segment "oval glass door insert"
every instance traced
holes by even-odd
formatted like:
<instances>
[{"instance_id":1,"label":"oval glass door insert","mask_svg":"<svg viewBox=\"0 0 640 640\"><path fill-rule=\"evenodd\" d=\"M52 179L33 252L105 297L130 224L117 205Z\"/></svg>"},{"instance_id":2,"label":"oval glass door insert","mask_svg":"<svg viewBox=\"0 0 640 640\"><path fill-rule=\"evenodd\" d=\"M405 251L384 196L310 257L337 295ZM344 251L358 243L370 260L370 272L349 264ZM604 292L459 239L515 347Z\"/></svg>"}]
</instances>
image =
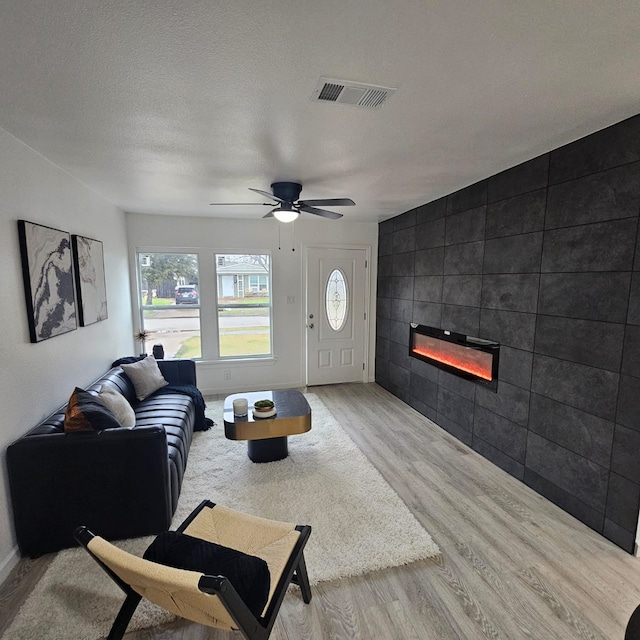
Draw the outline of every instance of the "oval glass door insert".
<instances>
[{"instance_id":1,"label":"oval glass door insert","mask_svg":"<svg viewBox=\"0 0 640 640\"><path fill-rule=\"evenodd\" d=\"M348 303L348 292L346 280L342 271L338 269L334 269L327 280L325 295L325 299L326 303L325 307L328 323L335 332L340 331L343 327L347 319Z\"/></svg>"}]
</instances>

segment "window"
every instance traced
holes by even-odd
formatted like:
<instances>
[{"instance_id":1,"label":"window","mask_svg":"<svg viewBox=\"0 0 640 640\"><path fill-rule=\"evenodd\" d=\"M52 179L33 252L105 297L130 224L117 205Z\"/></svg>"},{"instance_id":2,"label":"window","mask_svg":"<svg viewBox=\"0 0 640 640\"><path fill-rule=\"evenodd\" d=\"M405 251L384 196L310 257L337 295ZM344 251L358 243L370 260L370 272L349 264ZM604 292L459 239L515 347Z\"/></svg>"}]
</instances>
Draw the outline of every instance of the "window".
<instances>
[{"instance_id":1,"label":"window","mask_svg":"<svg viewBox=\"0 0 640 640\"><path fill-rule=\"evenodd\" d=\"M327 280L325 294L325 308L328 322L332 329L337 332L341 330L346 322L348 306L348 293L346 280L342 271L338 269L334 269Z\"/></svg>"},{"instance_id":2,"label":"window","mask_svg":"<svg viewBox=\"0 0 640 640\"><path fill-rule=\"evenodd\" d=\"M201 358L200 315L200 301L198 259L197 254L171 253L140 253L138 257L138 269L141 294L141 327L147 334L145 342L141 345L141 351L151 353L154 344L161 343L164 349L165 358Z\"/></svg>"},{"instance_id":3,"label":"window","mask_svg":"<svg viewBox=\"0 0 640 640\"><path fill-rule=\"evenodd\" d=\"M270 256L262 254L217 254L215 262L217 266L217 301L219 348L219 354L221 358L256 356L268 356L272 354L271 322L272 311L271 300Z\"/></svg>"}]
</instances>

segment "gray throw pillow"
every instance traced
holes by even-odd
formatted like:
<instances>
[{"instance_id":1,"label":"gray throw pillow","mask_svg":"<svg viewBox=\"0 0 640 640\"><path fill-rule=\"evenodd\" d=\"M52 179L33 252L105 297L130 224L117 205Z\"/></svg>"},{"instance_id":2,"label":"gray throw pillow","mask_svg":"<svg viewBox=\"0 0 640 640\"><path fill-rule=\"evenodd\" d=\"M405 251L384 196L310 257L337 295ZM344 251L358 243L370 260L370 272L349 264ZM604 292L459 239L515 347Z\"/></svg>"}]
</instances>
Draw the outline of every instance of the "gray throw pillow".
<instances>
[{"instance_id":1,"label":"gray throw pillow","mask_svg":"<svg viewBox=\"0 0 640 640\"><path fill-rule=\"evenodd\" d=\"M164 378L161 373L156 360L152 355L145 358L135 363L121 365L122 369L130 379L133 385L138 400L143 400L157 390L169 384Z\"/></svg>"},{"instance_id":2,"label":"gray throw pillow","mask_svg":"<svg viewBox=\"0 0 640 640\"><path fill-rule=\"evenodd\" d=\"M103 385L100 390L98 397L113 414L122 426L130 428L135 426L135 413L128 401L123 395L111 387Z\"/></svg>"}]
</instances>

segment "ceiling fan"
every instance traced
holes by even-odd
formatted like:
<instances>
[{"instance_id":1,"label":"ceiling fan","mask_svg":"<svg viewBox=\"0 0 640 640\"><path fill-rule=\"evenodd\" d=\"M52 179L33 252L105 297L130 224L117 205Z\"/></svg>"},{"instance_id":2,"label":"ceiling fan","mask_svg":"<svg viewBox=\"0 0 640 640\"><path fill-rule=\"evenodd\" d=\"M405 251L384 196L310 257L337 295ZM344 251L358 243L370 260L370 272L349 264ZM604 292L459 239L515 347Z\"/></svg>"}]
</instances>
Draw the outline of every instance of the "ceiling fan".
<instances>
[{"instance_id":1,"label":"ceiling fan","mask_svg":"<svg viewBox=\"0 0 640 640\"><path fill-rule=\"evenodd\" d=\"M282 222L291 222L297 219L301 211L332 219L341 219L342 214L317 207L330 206L354 206L356 202L347 198L342 198L307 200L298 200L303 185L293 182L275 182L271 184L272 193L257 189L249 188L250 190L269 198L276 202L254 203L211 203L211 205L246 205L261 205L275 207L272 211L266 214L264 218L274 217Z\"/></svg>"}]
</instances>

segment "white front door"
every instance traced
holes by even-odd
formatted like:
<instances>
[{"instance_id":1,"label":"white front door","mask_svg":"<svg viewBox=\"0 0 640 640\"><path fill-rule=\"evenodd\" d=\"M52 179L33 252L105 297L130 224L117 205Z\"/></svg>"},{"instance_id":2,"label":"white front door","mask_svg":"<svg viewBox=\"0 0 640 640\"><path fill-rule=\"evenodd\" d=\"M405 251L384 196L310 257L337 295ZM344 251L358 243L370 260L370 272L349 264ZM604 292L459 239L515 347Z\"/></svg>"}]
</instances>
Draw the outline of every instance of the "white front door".
<instances>
[{"instance_id":1,"label":"white front door","mask_svg":"<svg viewBox=\"0 0 640 640\"><path fill-rule=\"evenodd\" d=\"M306 357L307 367L306 384L310 386L338 383L366 381L365 347L368 343L367 294L367 252L367 248L306 248Z\"/></svg>"}]
</instances>

